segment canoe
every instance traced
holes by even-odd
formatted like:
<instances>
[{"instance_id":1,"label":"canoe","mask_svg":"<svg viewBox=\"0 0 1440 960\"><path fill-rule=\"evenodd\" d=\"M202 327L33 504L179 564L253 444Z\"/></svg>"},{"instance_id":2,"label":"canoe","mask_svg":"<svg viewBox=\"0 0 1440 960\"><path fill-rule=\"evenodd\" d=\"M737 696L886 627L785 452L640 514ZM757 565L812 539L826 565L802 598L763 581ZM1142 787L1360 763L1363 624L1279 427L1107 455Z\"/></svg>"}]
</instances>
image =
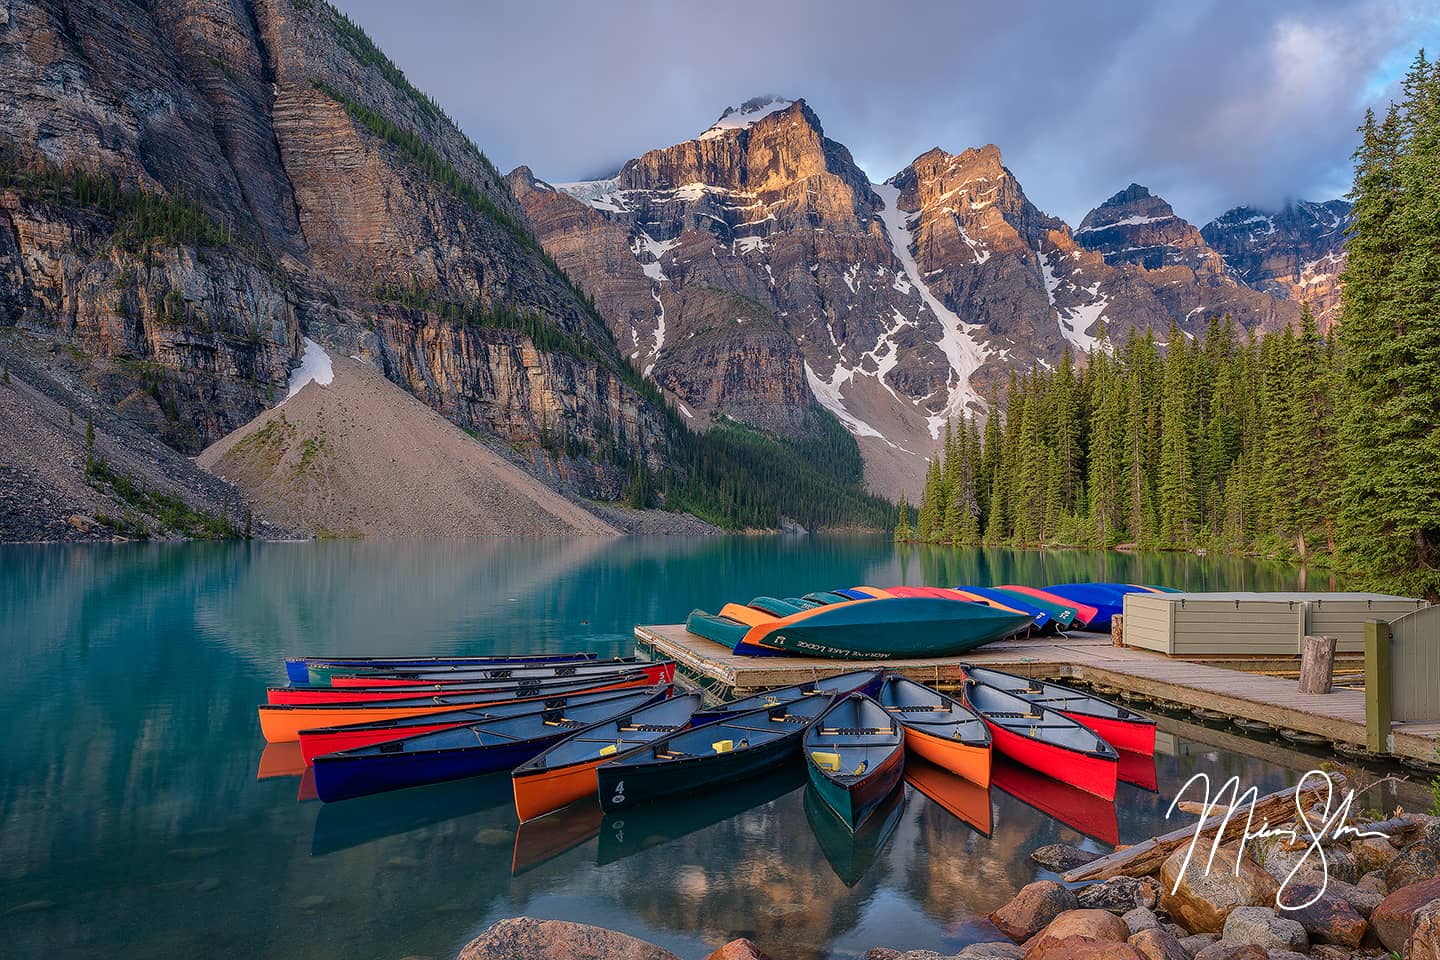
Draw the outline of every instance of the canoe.
<instances>
[{"instance_id":1,"label":"canoe","mask_svg":"<svg viewBox=\"0 0 1440 960\"><path fill-rule=\"evenodd\" d=\"M902 820L905 809L905 790L897 789L881 801L880 805L861 827L853 831L828 807L812 785L805 792L803 805L807 821L827 863L846 887L853 888L861 881L879 858L881 852Z\"/></svg>"},{"instance_id":2,"label":"canoe","mask_svg":"<svg viewBox=\"0 0 1440 960\"><path fill-rule=\"evenodd\" d=\"M993 817L989 789L942 768L917 755L911 755L906 758L904 781L932 802L986 837L990 837L993 827Z\"/></svg>"},{"instance_id":3,"label":"canoe","mask_svg":"<svg viewBox=\"0 0 1440 960\"><path fill-rule=\"evenodd\" d=\"M298 741L302 731L417 716L463 707L475 708L521 700L540 701L550 697L654 685L643 670L614 676L556 682L483 693L428 695L378 703L301 705L260 705L258 712L262 732L267 742Z\"/></svg>"},{"instance_id":4,"label":"canoe","mask_svg":"<svg viewBox=\"0 0 1440 960\"><path fill-rule=\"evenodd\" d=\"M979 681L970 675L968 666L963 691L964 702L984 719L992 734L994 748L1022 764L1059 781L1067 783L1107 800L1113 800L1116 792L1118 757L1113 747L1083 726L1060 713Z\"/></svg>"},{"instance_id":5,"label":"canoe","mask_svg":"<svg viewBox=\"0 0 1440 960\"><path fill-rule=\"evenodd\" d=\"M656 701L670 697L673 688L667 683L648 687L636 686L504 702L474 707L453 708L395 719L306 730L300 733L298 747L304 764L312 764L316 756L400 738L447 729L485 720L536 713L549 709L584 706L625 696L639 689L648 689Z\"/></svg>"},{"instance_id":6,"label":"canoe","mask_svg":"<svg viewBox=\"0 0 1440 960\"><path fill-rule=\"evenodd\" d=\"M1066 630L1076 625L1078 617L1075 607L1062 601L1056 602L1047 600L1003 587L967 586L963 589L1009 604L1023 610L1032 609L1046 615L1047 620L1044 625L1053 630Z\"/></svg>"},{"instance_id":7,"label":"canoe","mask_svg":"<svg viewBox=\"0 0 1440 960\"><path fill-rule=\"evenodd\" d=\"M1107 700L1058 684L1021 677L989 668L969 667L965 673L977 680L1015 695L1029 702L1055 710L1083 725L1118 750L1153 756L1157 726L1154 720Z\"/></svg>"},{"instance_id":8,"label":"canoe","mask_svg":"<svg viewBox=\"0 0 1440 960\"><path fill-rule=\"evenodd\" d=\"M1073 583L1049 586L1044 588L1049 592L1073 601L1085 603L1097 609L1097 615L1087 624L1090 628L1102 630L1109 628L1111 619L1115 616L1123 613L1123 597L1129 593L1144 592L1139 588L1118 584L1090 583Z\"/></svg>"},{"instance_id":9,"label":"canoe","mask_svg":"<svg viewBox=\"0 0 1440 960\"><path fill-rule=\"evenodd\" d=\"M902 677L891 675L884 682L877 701L902 723L906 749L984 788L989 786L992 745L992 738L984 721L961 703L929 687Z\"/></svg>"},{"instance_id":10,"label":"canoe","mask_svg":"<svg viewBox=\"0 0 1440 960\"><path fill-rule=\"evenodd\" d=\"M804 735L803 744L809 778L819 797L853 833L857 831L891 793L900 786L904 765L904 735L899 722L874 700L862 694L853 694L835 702Z\"/></svg>"},{"instance_id":11,"label":"canoe","mask_svg":"<svg viewBox=\"0 0 1440 960\"><path fill-rule=\"evenodd\" d=\"M750 618L748 629L741 630L740 612L728 605L717 618L696 610L686 625L692 633L719 640L721 636L734 641L732 651L744 655L759 651L860 660L956 655L1028 627L1031 617L978 604L931 597L886 598L821 605L783 617ZM729 620L726 633L715 631L716 621Z\"/></svg>"},{"instance_id":12,"label":"canoe","mask_svg":"<svg viewBox=\"0 0 1440 960\"><path fill-rule=\"evenodd\" d=\"M873 697L879 692L885 673L881 670L863 670L839 674L790 686L770 689L752 696L722 704L716 707L697 712L691 724L697 726L729 719L749 711L807 697L828 695L842 697L854 692L861 692Z\"/></svg>"},{"instance_id":13,"label":"canoe","mask_svg":"<svg viewBox=\"0 0 1440 960\"><path fill-rule=\"evenodd\" d=\"M372 686L303 688L275 687L267 689L267 702L276 705L304 705L370 703L413 698L432 691L444 694L483 693L519 689L557 682L596 681L635 672L644 672L651 683L664 683L674 681L675 661L658 661L653 663L609 664L601 666L577 665L573 674L556 675L550 667L515 669L508 678L478 679L465 682L430 682L408 683L397 686Z\"/></svg>"},{"instance_id":14,"label":"canoe","mask_svg":"<svg viewBox=\"0 0 1440 960\"><path fill-rule=\"evenodd\" d=\"M597 655L588 651L551 654L400 658L389 657L357 658L294 657L285 659L287 678L292 684L301 685L326 681L332 670L396 669L410 667L509 664L517 665L584 661L595 659Z\"/></svg>"},{"instance_id":15,"label":"canoe","mask_svg":"<svg viewBox=\"0 0 1440 960\"><path fill-rule=\"evenodd\" d=\"M1025 585L1006 584L999 588L1011 591L1059 606L1073 609L1075 614L1073 626L1082 627L1087 625L1092 619L1098 615L1098 610L1090 605L1071 600L1038 588Z\"/></svg>"},{"instance_id":16,"label":"canoe","mask_svg":"<svg viewBox=\"0 0 1440 960\"><path fill-rule=\"evenodd\" d=\"M1036 604L1031 599L1005 593L991 588L965 585L953 588L958 592L1002 608L1006 608L1030 615L1033 619L1035 630L1058 629L1050 610Z\"/></svg>"},{"instance_id":17,"label":"canoe","mask_svg":"<svg viewBox=\"0 0 1440 960\"><path fill-rule=\"evenodd\" d=\"M433 670L402 670L353 674L337 674L331 678L331 687L344 689L366 687L409 686L428 684L467 684L481 685L494 681L530 679L553 679L592 675L612 670L635 669L647 665L633 657L565 664L529 665L518 667L503 666L480 668L444 668Z\"/></svg>"},{"instance_id":18,"label":"canoe","mask_svg":"<svg viewBox=\"0 0 1440 960\"><path fill-rule=\"evenodd\" d=\"M797 763L783 765L765 774L689 796L684 803L663 804L638 807L622 813L605 815L597 846L596 865L603 866L692 834L711 826L753 812L806 785L806 775L801 765ZM548 817L532 823L542 825L552 818ZM555 816L568 816L571 811L567 810Z\"/></svg>"},{"instance_id":19,"label":"canoe","mask_svg":"<svg viewBox=\"0 0 1440 960\"><path fill-rule=\"evenodd\" d=\"M997 756L992 771L992 783L995 788L1086 836L1112 846L1120 842L1117 806L1114 802L1043 775L1002 755Z\"/></svg>"},{"instance_id":20,"label":"canoe","mask_svg":"<svg viewBox=\"0 0 1440 960\"><path fill-rule=\"evenodd\" d=\"M647 803L714 788L760 774L796 757L804 734L834 702L832 696L813 696L743 713L731 719L672 734L644 748L609 760L595 768L600 805L608 812L627 810Z\"/></svg>"},{"instance_id":21,"label":"canoe","mask_svg":"<svg viewBox=\"0 0 1440 960\"><path fill-rule=\"evenodd\" d=\"M543 816L583 798L597 796L597 767L623 762L626 757L647 752L643 748L665 742L678 732L689 727L694 713L703 701L701 693L685 695L694 701L685 715L683 724L633 722L631 717L594 727L554 745L512 770L512 786L517 814L522 822Z\"/></svg>"},{"instance_id":22,"label":"canoe","mask_svg":"<svg viewBox=\"0 0 1440 960\"><path fill-rule=\"evenodd\" d=\"M613 720L626 725L683 725L700 701L698 693L655 702L643 691L609 701L475 723L467 726L409 737L317 757L314 766L317 793L322 801L331 802L402 788L471 777L515 767L554 744L573 736L606 735Z\"/></svg>"}]
</instances>

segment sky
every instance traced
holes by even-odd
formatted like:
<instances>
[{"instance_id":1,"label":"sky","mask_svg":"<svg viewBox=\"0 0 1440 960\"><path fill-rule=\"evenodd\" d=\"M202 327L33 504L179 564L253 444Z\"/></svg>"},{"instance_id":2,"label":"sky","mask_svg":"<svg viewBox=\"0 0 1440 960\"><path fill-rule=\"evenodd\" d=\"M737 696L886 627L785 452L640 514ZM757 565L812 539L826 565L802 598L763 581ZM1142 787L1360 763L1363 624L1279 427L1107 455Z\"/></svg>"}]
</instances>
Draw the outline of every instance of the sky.
<instances>
[{"instance_id":1,"label":"sky","mask_svg":"<svg viewBox=\"0 0 1440 960\"><path fill-rule=\"evenodd\" d=\"M935 145L952 152L994 142L1033 203L1076 226L1085 212L1133 181L1170 200L1177 213L1199 225L1240 203L1272 208L1291 198L1329 200L1348 191L1357 127L1367 106L1383 109L1419 47L1440 48L1440 0L1269 0L1155 0L1143 3L922 0L882 3L841 0L547 2L543 0L337 0L423 91L430 92L504 172L523 162L548 181L588 179L612 173L627 159L698 135L728 106L765 93L805 99L820 118L827 136L846 145L874 182L883 180Z\"/></svg>"}]
</instances>

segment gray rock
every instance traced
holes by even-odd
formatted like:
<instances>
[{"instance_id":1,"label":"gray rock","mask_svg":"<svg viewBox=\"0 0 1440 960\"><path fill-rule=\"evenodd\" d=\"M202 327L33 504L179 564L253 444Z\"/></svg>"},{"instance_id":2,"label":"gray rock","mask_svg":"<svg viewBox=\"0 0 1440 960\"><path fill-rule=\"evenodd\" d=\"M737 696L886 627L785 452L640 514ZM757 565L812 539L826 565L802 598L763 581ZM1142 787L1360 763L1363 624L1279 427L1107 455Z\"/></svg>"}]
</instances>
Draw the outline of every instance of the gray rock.
<instances>
[{"instance_id":1,"label":"gray rock","mask_svg":"<svg viewBox=\"0 0 1440 960\"><path fill-rule=\"evenodd\" d=\"M1198 952L1195 956L1195 960L1268 960L1267 950L1257 945L1241 943L1229 940L1221 939Z\"/></svg>"},{"instance_id":2,"label":"gray rock","mask_svg":"<svg viewBox=\"0 0 1440 960\"><path fill-rule=\"evenodd\" d=\"M1024 948L1016 944L1000 941L987 942L972 944L961 950L957 956L969 960L1022 960L1024 953Z\"/></svg>"},{"instance_id":3,"label":"gray rock","mask_svg":"<svg viewBox=\"0 0 1440 960\"><path fill-rule=\"evenodd\" d=\"M1160 889L1158 881L1151 877L1135 878L1122 876L1113 878L1081 888L1075 892L1079 907L1087 909L1101 909L1123 915L1136 908L1154 909L1159 899Z\"/></svg>"},{"instance_id":4,"label":"gray rock","mask_svg":"<svg viewBox=\"0 0 1440 960\"><path fill-rule=\"evenodd\" d=\"M1294 952L1295 951L1273 949L1268 951L1268 956L1269 960L1309 960L1306 954Z\"/></svg>"},{"instance_id":5,"label":"gray rock","mask_svg":"<svg viewBox=\"0 0 1440 960\"><path fill-rule=\"evenodd\" d=\"M1098 854L1086 851L1069 844L1057 843L1043 846L1031 852L1030 857L1032 861L1045 868L1059 873L1089 863L1098 858Z\"/></svg>"},{"instance_id":6,"label":"gray rock","mask_svg":"<svg viewBox=\"0 0 1440 960\"><path fill-rule=\"evenodd\" d=\"M1394 890L1440 876L1440 843L1432 843L1428 836L1433 827L1433 822L1427 826L1427 835L1403 848L1384 870L1384 878L1389 889Z\"/></svg>"},{"instance_id":7,"label":"gray rock","mask_svg":"<svg viewBox=\"0 0 1440 960\"><path fill-rule=\"evenodd\" d=\"M1309 944L1305 928L1295 921L1278 916L1273 908L1253 906L1249 907L1239 907L1231 911L1225 921L1222 933L1222 939L1258 945L1266 949L1298 951L1305 949Z\"/></svg>"},{"instance_id":8,"label":"gray rock","mask_svg":"<svg viewBox=\"0 0 1440 960\"><path fill-rule=\"evenodd\" d=\"M1179 939L1181 945L1192 958L1205 948L1219 940L1219 935L1214 933L1200 933Z\"/></svg>"},{"instance_id":9,"label":"gray rock","mask_svg":"<svg viewBox=\"0 0 1440 960\"><path fill-rule=\"evenodd\" d=\"M1145 907L1137 907L1123 914L1122 919L1132 935L1148 929L1156 929L1161 927L1160 923L1153 911Z\"/></svg>"}]
</instances>

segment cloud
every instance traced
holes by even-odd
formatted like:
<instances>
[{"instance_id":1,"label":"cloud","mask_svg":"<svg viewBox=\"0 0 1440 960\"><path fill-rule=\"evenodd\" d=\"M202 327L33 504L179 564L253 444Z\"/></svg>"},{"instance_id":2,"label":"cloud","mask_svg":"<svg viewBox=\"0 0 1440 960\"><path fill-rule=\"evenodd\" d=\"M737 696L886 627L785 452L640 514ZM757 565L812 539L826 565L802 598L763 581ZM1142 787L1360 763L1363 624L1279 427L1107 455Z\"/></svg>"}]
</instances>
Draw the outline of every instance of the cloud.
<instances>
[{"instance_id":1,"label":"cloud","mask_svg":"<svg viewBox=\"0 0 1440 960\"><path fill-rule=\"evenodd\" d=\"M875 180L885 178L933 145L953 151L993 141L1037 205L1074 223L1091 207L1132 180L1147 184L1195 223L1242 202L1273 206L1289 196L1326 199L1348 188L1349 157L1363 109L1392 95L1396 74L1418 47L1440 40L1438 6L1385 0L1070 4L1012 0L1003 5L958 4L941 0L885 5L848 0L806 0L712 3L636 2L612 4L445 0L400 5L382 0L339 0L420 87L430 92L503 169L525 162L548 180L595 177L639 153L697 135L727 106L764 92L807 98L831 137L845 143Z\"/></svg>"}]
</instances>

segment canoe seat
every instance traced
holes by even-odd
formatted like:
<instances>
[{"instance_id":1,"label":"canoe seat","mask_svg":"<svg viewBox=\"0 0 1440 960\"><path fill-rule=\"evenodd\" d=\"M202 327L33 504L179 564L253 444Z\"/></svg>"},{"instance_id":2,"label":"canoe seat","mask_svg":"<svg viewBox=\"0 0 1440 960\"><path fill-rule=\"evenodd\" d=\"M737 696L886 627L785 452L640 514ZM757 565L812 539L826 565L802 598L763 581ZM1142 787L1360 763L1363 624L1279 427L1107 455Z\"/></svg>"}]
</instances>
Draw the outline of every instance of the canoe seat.
<instances>
[{"instance_id":1,"label":"canoe seat","mask_svg":"<svg viewBox=\"0 0 1440 960\"><path fill-rule=\"evenodd\" d=\"M691 754L679 751L669 750L668 749L655 752L658 759L677 759L691 756Z\"/></svg>"},{"instance_id":2,"label":"canoe seat","mask_svg":"<svg viewBox=\"0 0 1440 960\"><path fill-rule=\"evenodd\" d=\"M813 718L800 716L789 715L788 713L780 716L773 716L769 718L771 721L778 722L806 724L812 722Z\"/></svg>"},{"instance_id":3,"label":"canoe seat","mask_svg":"<svg viewBox=\"0 0 1440 960\"><path fill-rule=\"evenodd\" d=\"M810 755L811 759L820 769L832 772L838 772L840 768L840 755L837 753L818 751L812 751Z\"/></svg>"},{"instance_id":4,"label":"canoe seat","mask_svg":"<svg viewBox=\"0 0 1440 960\"><path fill-rule=\"evenodd\" d=\"M871 735L887 735L893 732L891 728L864 728L860 727L850 728L828 728L821 728L820 734L827 736L837 736L852 735L856 736Z\"/></svg>"},{"instance_id":5,"label":"canoe seat","mask_svg":"<svg viewBox=\"0 0 1440 960\"><path fill-rule=\"evenodd\" d=\"M734 741L731 739L726 739L713 742L712 747L716 754L728 753L734 750Z\"/></svg>"},{"instance_id":6,"label":"canoe seat","mask_svg":"<svg viewBox=\"0 0 1440 960\"><path fill-rule=\"evenodd\" d=\"M1037 712L1027 713L992 711L985 715L992 718L1015 719L1040 719L1043 715Z\"/></svg>"},{"instance_id":7,"label":"canoe seat","mask_svg":"<svg viewBox=\"0 0 1440 960\"><path fill-rule=\"evenodd\" d=\"M893 706L886 708L891 712L907 713L914 712L951 712L944 707L939 705L905 705L903 706Z\"/></svg>"},{"instance_id":8,"label":"canoe seat","mask_svg":"<svg viewBox=\"0 0 1440 960\"><path fill-rule=\"evenodd\" d=\"M616 754L618 751L618 744L612 744L601 748L598 752L598 756L610 756Z\"/></svg>"},{"instance_id":9,"label":"canoe seat","mask_svg":"<svg viewBox=\"0 0 1440 960\"><path fill-rule=\"evenodd\" d=\"M569 728L578 728L586 725L575 720L563 717L555 720L544 720L543 724L547 726Z\"/></svg>"},{"instance_id":10,"label":"canoe seat","mask_svg":"<svg viewBox=\"0 0 1440 960\"><path fill-rule=\"evenodd\" d=\"M625 726L618 728L623 732L669 732L677 729L673 725L657 724L634 724Z\"/></svg>"}]
</instances>

